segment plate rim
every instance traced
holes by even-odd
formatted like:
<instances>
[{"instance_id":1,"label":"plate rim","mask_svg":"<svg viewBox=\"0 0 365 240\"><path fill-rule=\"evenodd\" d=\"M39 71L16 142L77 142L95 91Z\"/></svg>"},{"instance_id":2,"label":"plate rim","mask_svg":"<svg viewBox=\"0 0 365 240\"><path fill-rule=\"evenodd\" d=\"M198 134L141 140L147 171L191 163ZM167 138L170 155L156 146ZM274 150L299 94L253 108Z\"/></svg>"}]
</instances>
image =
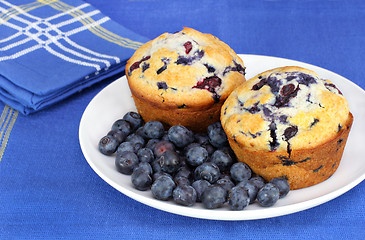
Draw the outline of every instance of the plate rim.
<instances>
[{"instance_id":1,"label":"plate rim","mask_svg":"<svg viewBox=\"0 0 365 240\"><path fill-rule=\"evenodd\" d=\"M82 115L79 126L79 143L85 159L95 173L111 186L128 197L138 202L156 209L171 213L188 217L213 220L237 221L246 220L263 219L287 215L309 209L325 203L344 194L362 182L365 178L365 172L357 178L344 186L326 194L318 197L289 205L279 206L270 209L271 211L267 211L267 208L240 211L242 214L242 218L233 217L237 211L232 211L224 208L216 210L203 209L195 209L201 214L195 215L189 214L189 208L175 204L174 205L174 211L168 208L169 204L163 204L165 202L138 194L118 184L112 179L105 174L96 166L94 162L90 160L92 158L85 148L84 140L82 137L84 133L85 118L88 113L90 107L95 100L100 97L105 89L123 80L126 76L124 75L106 86L95 95L88 104ZM241 58L252 57L278 59L285 61L295 62L302 65L303 64L308 67L320 69L322 71L326 71L336 75L336 77L346 80L346 85L350 84L354 87L359 88L365 96L365 91L358 85L344 77L334 72L324 68L300 61L280 57L251 54L238 54ZM250 211L250 214L244 214L246 211ZM156 205L151 203L155 203L162 206L154 206ZM260 214L260 213L266 210L265 214ZM216 216L219 211L219 218ZM254 216L253 212L257 214ZM292 190L294 193L296 190Z\"/></svg>"}]
</instances>

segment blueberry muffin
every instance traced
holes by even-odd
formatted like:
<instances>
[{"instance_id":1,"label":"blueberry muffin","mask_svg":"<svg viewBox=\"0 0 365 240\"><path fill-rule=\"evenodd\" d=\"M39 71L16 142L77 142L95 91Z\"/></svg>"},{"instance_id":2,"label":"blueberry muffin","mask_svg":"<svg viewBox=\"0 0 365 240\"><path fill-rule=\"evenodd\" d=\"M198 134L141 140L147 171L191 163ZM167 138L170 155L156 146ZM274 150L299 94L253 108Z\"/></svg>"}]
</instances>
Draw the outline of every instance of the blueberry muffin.
<instances>
[{"instance_id":1,"label":"blueberry muffin","mask_svg":"<svg viewBox=\"0 0 365 240\"><path fill-rule=\"evenodd\" d=\"M352 115L349 111L348 103L340 91L332 82L320 78L315 72L300 67L291 66L278 68L264 72L247 81L232 92L222 107L221 116L221 121L231 146L240 161L247 163L253 171L262 176L268 181L276 177L286 177L292 189L304 188L324 181L334 173L339 165L353 119Z\"/></svg>"},{"instance_id":2,"label":"blueberry muffin","mask_svg":"<svg viewBox=\"0 0 365 240\"><path fill-rule=\"evenodd\" d=\"M126 74L128 82L137 110L145 121L157 120L165 123L167 127L174 125L183 125L197 132L205 130L208 125L214 122L219 121L221 106L232 90L245 81L245 68L241 59L229 46L210 34L205 34L190 28L186 28L173 34L165 33L140 47L128 61L126 67Z\"/></svg>"}]
</instances>

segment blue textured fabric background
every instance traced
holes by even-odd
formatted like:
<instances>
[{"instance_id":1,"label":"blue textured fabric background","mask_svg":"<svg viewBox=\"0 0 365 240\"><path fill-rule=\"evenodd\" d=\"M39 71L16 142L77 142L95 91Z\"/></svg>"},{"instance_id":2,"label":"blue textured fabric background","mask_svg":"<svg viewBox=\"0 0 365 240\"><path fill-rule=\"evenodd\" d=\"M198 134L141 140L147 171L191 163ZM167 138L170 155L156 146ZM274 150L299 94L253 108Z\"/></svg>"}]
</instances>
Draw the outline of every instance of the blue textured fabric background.
<instances>
[{"instance_id":1,"label":"blue textured fabric background","mask_svg":"<svg viewBox=\"0 0 365 240\"><path fill-rule=\"evenodd\" d=\"M104 182L88 165L81 151L78 140L79 123L84 110L92 98L107 85L121 75L116 75L73 95L65 100L34 114L24 116L0 103L0 108L4 114L1 132L0 167L0 239L54 239L58 238L73 239L287 239L365 239L365 182L360 184L334 200L307 210L285 216L261 220L228 222L197 219L175 215L151 208L127 197ZM152 39L165 32L175 32L186 26L215 35L228 44L238 53L266 55L298 60L325 68L343 76L365 89L365 26L365 1L344 1L340 0L324 1L305 0L301 1L197 1L113 0L87 0L96 8L116 22L147 38Z\"/></svg>"},{"instance_id":2,"label":"blue textured fabric background","mask_svg":"<svg viewBox=\"0 0 365 240\"><path fill-rule=\"evenodd\" d=\"M106 78L122 72L126 62L136 49L149 40L116 23L89 4L78 0L55 1L51 0L16 0L18 1L0 1L0 11L1 15L0 30L0 100L24 114L28 114L45 108L89 86Z\"/></svg>"}]
</instances>

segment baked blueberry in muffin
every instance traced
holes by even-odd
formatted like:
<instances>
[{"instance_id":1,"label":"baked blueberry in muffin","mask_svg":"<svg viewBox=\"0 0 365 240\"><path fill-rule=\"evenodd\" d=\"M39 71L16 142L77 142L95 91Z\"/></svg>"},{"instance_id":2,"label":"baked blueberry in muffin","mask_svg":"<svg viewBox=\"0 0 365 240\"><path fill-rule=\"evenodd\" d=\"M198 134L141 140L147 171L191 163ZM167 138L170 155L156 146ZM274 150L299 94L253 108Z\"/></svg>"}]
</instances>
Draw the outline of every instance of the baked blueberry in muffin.
<instances>
[{"instance_id":1,"label":"baked blueberry in muffin","mask_svg":"<svg viewBox=\"0 0 365 240\"><path fill-rule=\"evenodd\" d=\"M245 81L245 68L243 62L229 46L210 34L205 34L190 28L184 28L183 30L172 34L165 33L140 47L129 60L126 66L126 74L133 98L135 102L137 109L145 121L158 120L169 126L176 125L183 125L195 131L205 130L208 125L219 120L221 106L232 90Z\"/></svg>"},{"instance_id":2,"label":"baked blueberry in muffin","mask_svg":"<svg viewBox=\"0 0 365 240\"><path fill-rule=\"evenodd\" d=\"M283 177L287 178L292 189L310 186L323 181L332 175L338 167L353 118L346 100L342 94L332 82L320 78L315 72L295 66L277 68L260 74L249 80L233 91L222 107L221 120L229 141L239 160L245 162L257 173L269 181L276 177Z\"/></svg>"}]
</instances>

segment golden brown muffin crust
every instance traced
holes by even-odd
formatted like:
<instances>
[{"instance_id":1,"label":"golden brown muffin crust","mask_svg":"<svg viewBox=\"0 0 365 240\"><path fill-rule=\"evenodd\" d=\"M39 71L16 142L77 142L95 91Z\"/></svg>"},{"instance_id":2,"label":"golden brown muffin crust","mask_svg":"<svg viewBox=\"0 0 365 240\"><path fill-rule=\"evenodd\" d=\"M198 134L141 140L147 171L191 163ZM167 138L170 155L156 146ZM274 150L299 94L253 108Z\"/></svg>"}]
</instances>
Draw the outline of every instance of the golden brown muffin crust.
<instances>
[{"instance_id":1,"label":"golden brown muffin crust","mask_svg":"<svg viewBox=\"0 0 365 240\"><path fill-rule=\"evenodd\" d=\"M238 86L245 81L245 68L241 59L229 46L210 34L202 33L190 28L185 28L181 31L173 34L165 33L141 46L128 61L126 67L126 74L129 86L137 108L145 121L158 120L170 126L178 124L190 127L195 131L202 131L210 124L219 120L221 106L230 93Z\"/></svg>"},{"instance_id":2,"label":"golden brown muffin crust","mask_svg":"<svg viewBox=\"0 0 365 240\"><path fill-rule=\"evenodd\" d=\"M128 61L126 67L126 73L129 85L133 94L150 102L162 103L161 107L175 107L184 105L190 107L197 108L208 105L212 105L221 99L225 100L233 89L244 81L244 65L242 61L229 46L210 34L201 33L193 29L185 27L183 30L175 34L165 33L141 46ZM202 84L204 80L214 76L218 77L221 83L211 89L207 86L203 88L199 88L199 83ZM190 41L191 49L183 46Z\"/></svg>"},{"instance_id":3,"label":"golden brown muffin crust","mask_svg":"<svg viewBox=\"0 0 365 240\"><path fill-rule=\"evenodd\" d=\"M247 81L231 93L222 107L221 116L222 125L226 133L230 144L238 159L248 164L252 170L263 177L268 181L276 177L286 177L292 189L307 187L323 181L331 176L336 170L339 164L353 120L353 116L349 111L348 103L342 94L332 82L321 79L314 71L294 66L290 66L269 70L258 75Z\"/></svg>"}]
</instances>

